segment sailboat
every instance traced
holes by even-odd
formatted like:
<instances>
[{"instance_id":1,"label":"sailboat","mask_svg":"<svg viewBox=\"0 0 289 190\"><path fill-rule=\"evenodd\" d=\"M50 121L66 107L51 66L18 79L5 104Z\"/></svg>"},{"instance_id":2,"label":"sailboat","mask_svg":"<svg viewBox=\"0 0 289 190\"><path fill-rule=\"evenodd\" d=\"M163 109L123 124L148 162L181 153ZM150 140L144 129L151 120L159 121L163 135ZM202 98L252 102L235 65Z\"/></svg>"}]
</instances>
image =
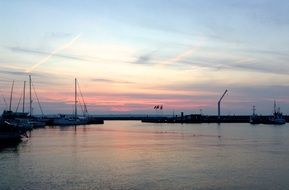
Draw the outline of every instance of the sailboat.
<instances>
[{"instance_id":1,"label":"sailboat","mask_svg":"<svg viewBox=\"0 0 289 190\"><path fill-rule=\"evenodd\" d=\"M86 115L82 116L83 117L78 116L77 109L78 100L77 93L77 87L78 83L76 77L75 80L75 93L74 110L74 114L73 116L69 115L71 116L60 114L58 118L54 119L53 124L54 122L54 125L66 126L71 125L84 125L88 123L88 117ZM87 109L85 103L84 104L84 112L87 113Z\"/></svg>"},{"instance_id":2,"label":"sailboat","mask_svg":"<svg viewBox=\"0 0 289 190\"><path fill-rule=\"evenodd\" d=\"M8 121L1 119L0 124L0 142L7 141L19 141L24 137L28 137L26 133L28 130L27 128L19 126L20 125L9 123Z\"/></svg>"},{"instance_id":3,"label":"sailboat","mask_svg":"<svg viewBox=\"0 0 289 190\"><path fill-rule=\"evenodd\" d=\"M26 132L32 130L32 126L29 121L27 117L28 113L22 112L24 113L18 112L14 112L11 110L12 98L13 93L14 81L13 81L11 90L10 99L9 110L4 110L0 120L0 141L16 141L21 140L22 137L27 137Z\"/></svg>"},{"instance_id":4,"label":"sailboat","mask_svg":"<svg viewBox=\"0 0 289 190\"><path fill-rule=\"evenodd\" d=\"M42 117L37 117L33 116L32 111L33 113L32 102L33 102L32 97L32 82L31 75L29 75L29 93L30 97L29 106L29 110L30 122L33 126L33 128L38 128L45 127L48 120ZM38 97L35 90L34 86L33 84L33 89L39 105L40 110L42 114L43 117L43 113L42 108L39 101ZM24 109L24 102L23 104L23 111Z\"/></svg>"}]
</instances>

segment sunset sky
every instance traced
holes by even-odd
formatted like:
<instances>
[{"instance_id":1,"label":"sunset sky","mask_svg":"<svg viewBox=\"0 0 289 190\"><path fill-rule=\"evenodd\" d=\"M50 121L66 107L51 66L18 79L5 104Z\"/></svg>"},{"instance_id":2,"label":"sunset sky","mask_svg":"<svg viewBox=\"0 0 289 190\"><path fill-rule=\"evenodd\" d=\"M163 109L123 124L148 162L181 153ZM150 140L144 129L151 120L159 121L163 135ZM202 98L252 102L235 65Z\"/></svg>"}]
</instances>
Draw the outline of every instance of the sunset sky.
<instances>
[{"instance_id":1,"label":"sunset sky","mask_svg":"<svg viewBox=\"0 0 289 190\"><path fill-rule=\"evenodd\" d=\"M154 105L163 105L165 114L183 111L188 114L202 112L206 114L217 114L217 100L227 88L229 93L224 98L222 105L222 114L251 114L252 106L256 105L257 113L266 114L272 113L274 99L285 114L289 112L289 1L285 0L137 0L74 1L70 0L64 1L1 0L0 5L0 94L0 111L6 108L4 99L8 102L12 81L15 80L15 91L13 95L13 110L15 110L22 92L24 80L28 81L28 74L32 75L33 83L44 112L48 114L53 113L69 113L73 112L74 88L74 77L78 80L90 113L100 114L121 113L155 113L153 109ZM34 95L34 113L40 112Z\"/></svg>"}]
</instances>

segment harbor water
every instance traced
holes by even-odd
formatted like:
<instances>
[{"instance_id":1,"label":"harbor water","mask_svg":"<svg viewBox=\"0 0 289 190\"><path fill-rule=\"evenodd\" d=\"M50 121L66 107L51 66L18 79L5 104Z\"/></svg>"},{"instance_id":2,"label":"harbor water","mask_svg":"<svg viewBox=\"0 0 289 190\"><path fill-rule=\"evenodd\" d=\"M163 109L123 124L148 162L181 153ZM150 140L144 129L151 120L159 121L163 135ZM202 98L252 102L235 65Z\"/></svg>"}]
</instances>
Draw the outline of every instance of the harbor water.
<instances>
[{"instance_id":1,"label":"harbor water","mask_svg":"<svg viewBox=\"0 0 289 190\"><path fill-rule=\"evenodd\" d=\"M231 124L166 124L142 123L138 121L105 121L104 125L91 125L72 127L49 127L33 130L29 138L18 144L0 146L0 189L58 189L62 190L67 189L73 190L98 189L193 189L201 190L210 189L289 189L289 125L275 126L269 125Z\"/></svg>"}]
</instances>

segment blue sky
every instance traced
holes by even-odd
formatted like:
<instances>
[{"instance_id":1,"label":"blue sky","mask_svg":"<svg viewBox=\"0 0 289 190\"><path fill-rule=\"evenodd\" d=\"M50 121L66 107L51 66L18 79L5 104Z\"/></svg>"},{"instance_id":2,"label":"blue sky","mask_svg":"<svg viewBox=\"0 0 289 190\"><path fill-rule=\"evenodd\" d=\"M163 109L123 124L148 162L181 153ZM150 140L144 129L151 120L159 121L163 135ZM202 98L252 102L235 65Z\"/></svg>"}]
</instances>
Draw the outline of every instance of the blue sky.
<instances>
[{"instance_id":1,"label":"blue sky","mask_svg":"<svg viewBox=\"0 0 289 190\"><path fill-rule=\"evenodd\" d=\"M31 72L44 108L48 113L61 112L70 112L74 77L78 77L92 113L113 113L118 112L151 113L153 105L164 104L165 112L180 111L194 113L201 109L206 113L215 114L217 100L225 89L229 89L229 95L224 98L223 114L250 113L252 105L256 105L259 112L264 114L272 112L273 99L276 99L284 112L289 113L288 95L289 53L289 1L259 0L191 0L119 1L115 0L101 1L11 1L0 1L0 64L2 96L7 97L12 80L16 80L15 103L21 94L22 81L27 79L27 71ZM1 102L1 108L5 109L5 104Z\"/></svg>"}]
</instances>

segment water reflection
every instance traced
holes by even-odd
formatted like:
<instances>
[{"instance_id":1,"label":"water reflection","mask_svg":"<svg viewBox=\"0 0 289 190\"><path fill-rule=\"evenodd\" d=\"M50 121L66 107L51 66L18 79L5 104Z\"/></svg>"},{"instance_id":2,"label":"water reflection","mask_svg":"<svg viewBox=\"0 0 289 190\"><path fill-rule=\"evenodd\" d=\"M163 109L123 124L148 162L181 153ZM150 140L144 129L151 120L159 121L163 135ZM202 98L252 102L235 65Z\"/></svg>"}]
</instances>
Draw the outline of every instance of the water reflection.
<instances>
[{"instance_id":1,"label":"water reflection","mask_svg":"<svg viewBox=\"0 0 289 190\"><path fill-rule=\"evenodd\" d=\"M0 145L0 153L3 151L8 151L17 152L18 150L18 148L19 144L23 141L13 141L11 142L1 142Z\"/></svg>"},{"instance_id":2,"label":"water reflection","mask_svg":"<svg viewBox=\"0 0 289 190\"><path fill-rule=\"evenodd\" d=\"M239 124L188 124L183 125L142 123L134 121L113 121L100 125L57 127L52 127L34 130L28 140L15 146L9 147L0 152L0 171L5 174L0 179L0 189L131 189L274 189L281 189L289 184L287 180L288 172L285 166L289 164L288 158L289 154L289 130L286 126L278 128L266 126L254 126Z\"/></svg>"}]
</instances>

